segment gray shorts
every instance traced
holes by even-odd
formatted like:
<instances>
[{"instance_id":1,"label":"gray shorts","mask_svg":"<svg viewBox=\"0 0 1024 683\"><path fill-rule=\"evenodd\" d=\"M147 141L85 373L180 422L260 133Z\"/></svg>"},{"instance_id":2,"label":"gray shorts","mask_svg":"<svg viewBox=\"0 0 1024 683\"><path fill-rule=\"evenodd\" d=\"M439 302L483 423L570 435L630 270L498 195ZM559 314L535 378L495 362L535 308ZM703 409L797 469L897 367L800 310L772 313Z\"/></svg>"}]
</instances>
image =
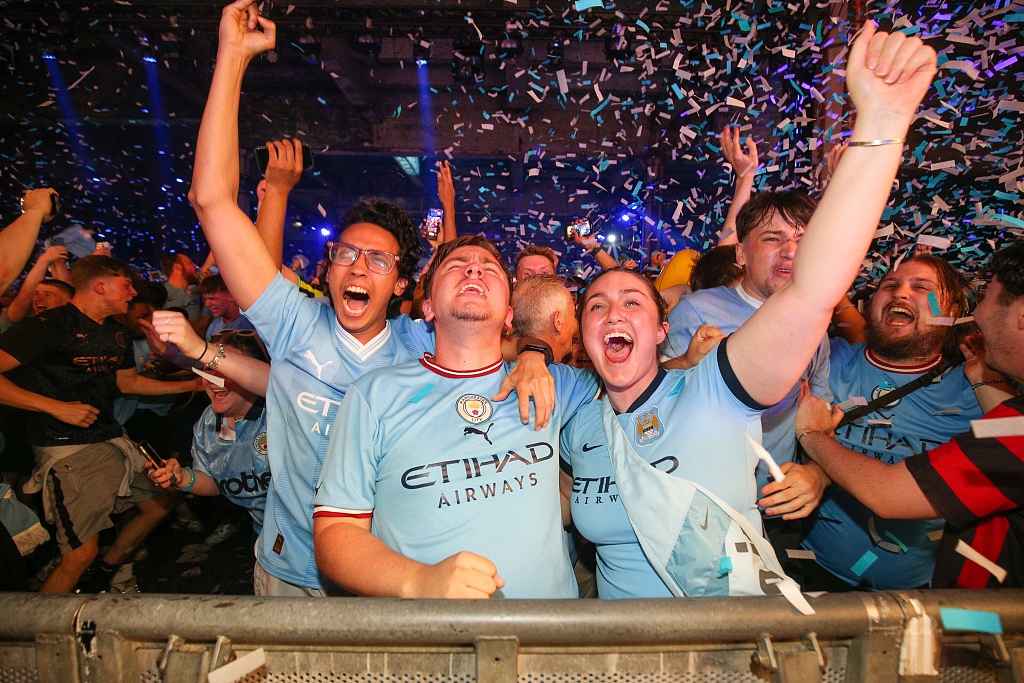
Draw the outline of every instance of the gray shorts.
<instances>
[{"instance_id":1,"label":"gray shorts","mask_svg":"<svg viewBox=\"0 0 1024 683\"><path fill-rule=\"evenodd\" d=\"M57 462L46 477L48 505L47 516L56 526L56 538L62 554L78 548L101 531L114 525L109 516L127 510L137 502L156 498L164 494L142 473L135 473L129 496L121 497L117 494L125 474L125 456L120 449L107 442L85 445L79 450Z\"/></svg>"}]
</instances>

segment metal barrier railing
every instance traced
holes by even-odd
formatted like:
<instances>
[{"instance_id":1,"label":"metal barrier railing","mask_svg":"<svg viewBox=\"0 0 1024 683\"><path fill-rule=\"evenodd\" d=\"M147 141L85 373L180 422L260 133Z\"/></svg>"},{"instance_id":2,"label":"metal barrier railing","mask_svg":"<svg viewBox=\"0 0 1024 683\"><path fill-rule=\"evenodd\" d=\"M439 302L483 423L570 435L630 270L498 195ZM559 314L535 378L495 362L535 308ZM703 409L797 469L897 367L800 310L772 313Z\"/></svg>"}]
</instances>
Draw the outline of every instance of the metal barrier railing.
<instances>
[{"instance_id":1,"label":"metal barrier railing","mask_svg":"<svg viewBox=\"0 0 1024 683\"><path fill-rule=\"evenodd\" d=\"M0 682L33 680L66 683L97 681L200 681L232 656L264 648L267 659L259 680L450 681L513 683L516 679L536 681L708 680L839 681L881 683L905 680L990 680L1005 683L1024 679L1024 589L975 591L915 591L831 594L811 599L816 615L800 616L784 598L717 598L608 601L592 600L564 601L519 600L465 601L361 599L297 599L236 596L153 595L54 596L31 594L0 594ZM999 614L1004 634L945 631L940 613L944 606Z\"/></svg>"}]
</instances>

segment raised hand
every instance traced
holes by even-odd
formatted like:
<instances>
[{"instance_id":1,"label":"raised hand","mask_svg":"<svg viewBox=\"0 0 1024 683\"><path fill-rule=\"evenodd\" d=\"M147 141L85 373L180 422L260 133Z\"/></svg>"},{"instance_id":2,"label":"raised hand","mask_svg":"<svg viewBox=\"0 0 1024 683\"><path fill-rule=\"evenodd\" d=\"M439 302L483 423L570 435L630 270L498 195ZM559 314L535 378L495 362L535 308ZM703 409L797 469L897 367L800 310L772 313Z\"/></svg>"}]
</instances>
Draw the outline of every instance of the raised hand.
<instances>
[{"instance_id":1,"label":"raised hand","mask_svg":"<svg viewBox=\"0 0 1024 683\"><path fill-rule=\"evenodd\" d=\"M495 565L484 557L464 551L449 557L434 565L426 565L419 573L414 582L413 589L414 597L431 598L486 599L505 584L498 574Z\"/></svg>"},{"instance_id":2,"label":"raised hand","mask_svg":"<svg viewBox=\"0 0 1024 683\"><path fill-rule=\"evenodd\" d=\"M56 194L56 191L50 188L43 188L26 191L21 201L21 206L23 213L28 213L37 212L42 215L42 221L47 222L53 219L57 215L53 213L50 196Z\"/></svg>"},{"instance_id":3,"label":"raised hand","mask_svg":"<svg viewBox=\"0 0 1024 683\"><path fill-rule=\"evenodd\" d=\"M276 27L272 20L259 16L256 4L253 0L237 0L224 8L219 28L219 51L229 51L248 59L274 48L276 37Z\"/></svg>"},{"instance_id":4,"label":"raised hand","mask_svg":"<svg viewBox=\"0 0 1024 683\"><path fill-rule=\"evenodd\" d=\"M74 402L58 402L48 413L55 418L70 425L79 427L86 428L93 424L98 416L99 410L93 406L76 401Z\"/></svg>"},{"instance_id":5,"label":"raised hand","mask_svg":"<svg viewBox=\"0 0 1024 683\"><path fill-rule=\"evenodd\" d=\"M895 122L908 126L937 71L937 59L935 51L916 37L909 37L899 32L891 34L876 31L874 23L869 20L851 49L846 70L847 86L857 110L857 128L865 116L873 135L875 126L888 122L895 116ZM884 126L878 133L886 133Z\"/></svg>"},{"instance_id":6,"label":"raised hand","mask_svg":"<svg viewBox=\"0 0 1024 683\"><path fill-rule=\"evenodd\" d=\"M44 264L49 264L59 260L66 260L68 257L68 252L65 246L51 246L44 251L40 256L39 261Z\"/></svg>"},{"instance_id":7,"label":"raised hand","mask_svg":"<svg viewBox=\"0 0 1024 683\"><path fill-rule=\"evenodd\" d=\"M448 161L437 162L438 170L438 194L440 202L445 210L454 210L455 190L451 171Z\"/></svg>"},{"instance_id":8,"label":"raised hand","mask_svg":"<svg viewBox=\"0 0 1024 683\"><path fill-rule=\"evenodd\" d=\"M156 468L151 462L147 461L144 465L147 471L146 474L154 483L165 489L170 488L183 480L182 473L182 468L176 459L171 458L164 461L164 468Z\"/></svg>"},{"instance_id":9,"label":"raised hand","mask_svg":"<svg viewBox=\"0 0 1024 683\"><path fill-rule=\"evenodd\" d=\"M267 143L269 158L265 176L267 189L274 189L289 193L299 180L303 171L302 147L299 139L274 141Z\"/></svg>"},{"instance_id":10,"label":"raised hand","mask_svg":"<svg viewBox=\"0 0 1024 683\"><path fill-rule=\"evenodd\" d=\"M515 365L503 382L498 393L490 400L501 401L508 397L512 390L516 391L519 403L520 417L523 424L527 424L529 420L529 409L530 399L533 399L535 410L535 431L547 425L555 404L555 386L553 378L546 366L544 355L535 351L525 351L519 355Z\"/></svg>"},{"instance_id":11,"label":"raised hand","mask_svg":"<svg viewBox=\"0 0 1024 683\"><path fill-rule=\"evenodd\" d=\"M189 321L182 313L174 311L157 311L153 313L151 327L161 343L174 343L182 353L189 358L198 359L207 348L205 341L196 334ZM140 321L144 329L150 329L144 321Z\"/></svg>"},{"instance_id":12,"label":"raised hand","mask_svg":"<svg viewBox=\"0 0 1024 683\"><path fill-rule=\"evenodd\" d=\"M733 166L738 178L753 176L759 164L759 160L756 145L751 137L747 136L745 146L740 142L741 136L739 129L727 125L720 136L723 154L728 162Z\"/></svg>"}]
</instances>

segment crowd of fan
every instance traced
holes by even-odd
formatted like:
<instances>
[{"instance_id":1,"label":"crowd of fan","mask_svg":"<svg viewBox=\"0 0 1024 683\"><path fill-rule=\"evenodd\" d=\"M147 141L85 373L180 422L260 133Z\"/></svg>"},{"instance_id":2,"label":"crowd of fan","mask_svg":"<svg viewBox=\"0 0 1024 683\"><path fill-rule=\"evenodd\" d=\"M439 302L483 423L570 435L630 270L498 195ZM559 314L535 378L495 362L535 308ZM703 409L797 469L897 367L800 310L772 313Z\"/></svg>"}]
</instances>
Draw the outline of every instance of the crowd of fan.
<instances>
[{"instance_id":1,"label":"crowd of fan","mask_svg":"<svg viewBox=\"0 0 1024 683\"><path fill-rule=\"evenodd\" d=\"M846 76L859 114L849 147L835 156L831 182L819 202L791 191L751 193L757 146L726 129L721 142L738 180L720 245L705 253L653 254L646 269L616 261L592 235L574 237L601 269L588 283L567 270L550 247L528 246L509 264L485 237L456 234L454 183L447 163L437 171L444 226L428 240L400 208L381 200L365 200L348 212L315 268L304 255L282 262L287 197L302 173L299 141L272 142L255 225L238 206L238 85L249 59L274 45L274 26L240 0L224 10L216 69L198 140L191 199L212 251L200 268L184 253L165 256L156 282L112 257L107 246L73 261L64 245L45 246L0 317L3 502L0 541L7 590L29 589L26 560L52 535L59 553L40 587L45 592L132 590L131 566L146 535L162 522L202 529L189 506L190 496L219 496L249 512L254 539L253 588L261 596L318 596L623 598L778 593L788 581L812 591L1024 585L1024 439L1017 381L1024 376L1024 240L994 254L987 273L962 273L941 257L906 245L883 277L862 292L850 292L886 202L906 132L935 71L935 53L915 38L865 31L852 50ZM0 234L0 284L4 290L25 270L42 223L56 217L50 189L27 191L22 216ZM227 513L206 544L221 541L238 523ZM100 549L100 533L116 525L113 544Z\"/></svg>"}]
</instances>

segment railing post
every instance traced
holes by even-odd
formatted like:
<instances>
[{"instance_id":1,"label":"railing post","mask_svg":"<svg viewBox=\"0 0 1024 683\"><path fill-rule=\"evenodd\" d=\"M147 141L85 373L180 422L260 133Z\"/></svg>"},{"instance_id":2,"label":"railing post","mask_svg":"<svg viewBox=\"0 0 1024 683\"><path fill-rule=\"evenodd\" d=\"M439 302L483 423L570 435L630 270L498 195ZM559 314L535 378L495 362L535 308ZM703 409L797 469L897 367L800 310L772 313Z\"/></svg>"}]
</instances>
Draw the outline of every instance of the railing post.
<instances>
[{"instance_id":1,"label":"railing post","mask_svg":"<svg viewBox=\"0 0 1024 683\"><path fill-rule=\"evenodd\" d=\"M502 637L496 638L485 637L476 639L474 643L476 651L476 683L516 683L519 645L518 639L514 637Z\"/></svg>"},{"instance_id":2,"label":"railing post","mask_svg":"<svg viewBox=\"0 0 1024 683\"><path fill-rule=\"evenodd\" d=\"M75 638L69 635L39 634L35 636L35 647L38 679L40 683L79 683L77 652Z\"/></svg>"},{"instance_id":3,"label":"railing post","mask_svg":"<svg viewBox=\"0 0 1024 683\"><path fill-rule=\"evenodd\" d=\"M856 593L864 603L869 619L868 629L852 641L848 651L846 678L847 683L899 683L899 661L904 628L904 614L898 602L885 593Z\"/></svg>"}]
</instances>

